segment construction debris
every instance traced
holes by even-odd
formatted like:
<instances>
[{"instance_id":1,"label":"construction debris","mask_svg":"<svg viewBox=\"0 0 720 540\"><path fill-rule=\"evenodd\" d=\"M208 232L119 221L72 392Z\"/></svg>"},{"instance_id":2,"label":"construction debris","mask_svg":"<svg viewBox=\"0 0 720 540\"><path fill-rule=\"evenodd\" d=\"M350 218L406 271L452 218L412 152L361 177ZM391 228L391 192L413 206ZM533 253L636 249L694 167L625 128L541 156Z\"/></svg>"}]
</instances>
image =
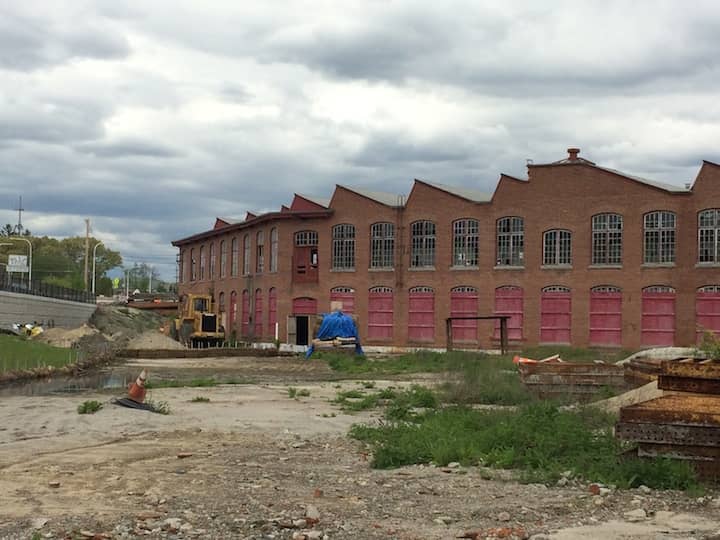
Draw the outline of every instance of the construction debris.
<instances>
[{"instance_id":1,"label":"construction debris","mask_svg":"<svg viewBox=\"0 0 720 540\"><path fill-rule=\"evenodd\" d=\"M625 378L625 369L622 365L606 364L601 362L591 363L564 362L557 354L539 361L515 356L514 361L518 367L521 380L529 392L543 399L562 398L570 397L579 401L589 401L601 392L609 390L616 391L623 391L630 387Z\"/></svg>"},{"instance_id":2,"label":"construction debris","mask_svg":"<svg viewBox=\"0 0 720 540\"><path fill-rule=\"evenodd\" d=\"M658 389L673 393L621 408L619 421L616 426L616 437L637 444L637 456L642 457L665 457L690 461L702 479L720 481L720 363L708 360L685 359L680 361L662 361ZM704 394L693 393L700 391Z\"/></svg>"}]
</instances>

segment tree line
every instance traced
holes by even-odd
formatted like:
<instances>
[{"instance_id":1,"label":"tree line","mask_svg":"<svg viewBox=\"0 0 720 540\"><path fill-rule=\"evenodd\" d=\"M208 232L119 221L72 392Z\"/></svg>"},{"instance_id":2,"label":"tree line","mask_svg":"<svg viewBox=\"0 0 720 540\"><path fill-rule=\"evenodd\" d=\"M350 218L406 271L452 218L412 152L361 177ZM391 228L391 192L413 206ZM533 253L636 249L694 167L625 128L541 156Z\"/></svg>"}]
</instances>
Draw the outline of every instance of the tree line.
<instances>
[{"instance_id":1,"label":"tree line","mask_svg":"<svg viewBox=\"0 0 720 540\"><path fill-rule=\"evenodd\" d=\"M2 241L2 237L22 236L32 243L32 281L78 290L85 290L85 267L86 241L85 237L71 237L60 239L48 237L34 237L29 230L8 224L0 228L0 244L9 243ZM121 254L101 244L97 246L95 259L96 293L111 296L115 290L125 291L127 277L127 287L131 294L136 289L146 293L152 283L152 291L167 292L172 288L171 284L161 281L159 274L155 268L144 263L122 268L122 277L114 280L108 276L108 272L124 265ZM16 242L11 245L0 245L0 274L5 274L9 254L26 255L28 250L26 242ZM92 283L92 247L99 243L98 239L90 236L89 241L87 287L89 291ZM19 279L17 275L12 279Z\"/></svg>"}]
</instances>

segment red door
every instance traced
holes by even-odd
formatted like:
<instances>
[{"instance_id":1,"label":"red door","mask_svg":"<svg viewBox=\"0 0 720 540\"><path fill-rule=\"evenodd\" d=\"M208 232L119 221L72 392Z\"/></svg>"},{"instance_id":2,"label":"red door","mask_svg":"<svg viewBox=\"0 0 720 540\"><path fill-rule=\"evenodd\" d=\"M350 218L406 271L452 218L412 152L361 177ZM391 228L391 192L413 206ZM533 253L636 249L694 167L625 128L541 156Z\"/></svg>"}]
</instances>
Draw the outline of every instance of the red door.
<instances>
[{"instance_id":1,"label":"red door","mask_svg":"<svg viewBox=\"0 0 720 540\"><path fill-rule=\"evenodd\" d=\"M410 290L409 295L408 334L408 341L414 341L433 342L435 337L434 290L427 287L418 287Z\"/></svg>"},{"instance_id":2,"label":"red door","mask_svg":"<svg viewBox=\"0 0 720 540\"><path fill-rule=\"evenodd\" d=\"M570 344L571 339L571 294L568 288L555 286L543 289L541 297L540 343Z\"/></svg>"},{"instance_id":3,"label":"red door","mask_svg":"<svg viewBox=\"0 0 720 540\"><path fill-rule=\"evenodd\" d=\"M710 331L720 336L720 286L707 286L698 290L696 300L696 318L697 334L698 344L702 341L704 331Z\"/></svg>"},{"instance_id":4,"label":"red door","mask_svg":"<svg viewBox=\"0 0 720 540\"><path fill-rule=\"evenodd\" d=\"M474 317L478 315L478 295L477 290L473 287L456 287L451 290L451 296L450 317ZM453 342L477 342L478 336L478 321L472 319L452 320L452 338Z\"/></svg>"},{"instance_id":5,"label":"red door","mask_svg":"<svg viewBox=\"0 0 720 540\"><path fill-rule=\"evenodd\" d=\"M641 338L641 344L645 346L670 346L674 345L675 329L675 291L670 287L658 286L643 288L642 297Z\"/></svg>"},{"instance_id":6,"label":"red door","mask_svg":"<svg viewBox=\"0 0 720 540\"><path fill-rule=\"evenodd\" d=\"M392 289L387 287L378 287L370 289L368 301L368 340L391 340L393 336L393 313L394 305Z\"/></svg>"},{"instance_id":7,"label":"red door","mask_svg":"<svg viewBox=\"0 0 720 540\"><path fill-rule=\"evenodd\" d=\"M495 314L509 316L507 327L508 329L508 339L511 341L519 341L523 339L523 315L524 311L523 300L523 288L512 286L504 286L495 289ZM494 339L500 340L500 322L496 320L494 336Z\"/></svg>"},{"instance_id":8,"label":"red door","mask_svg":"<svg viewBox=\"0 0 720 540\"><path fill-rule=\"evenodd\" d=\"M347 287L339 287L331 289L330 297L331 307L335 301L342 304L342 312L349 314L354 314L354 290Z\"/></svg>"},{"instance_id":9,"label":"red door","mask_svg":"<svg viewBox=\"0 0 720 540\"><path fill-rule=\"evenodd\" d=\"M268 332L271 336L275 337L275 328L277 321L277 291L274 287L269 290L268 311Z\"/></svg>"},{"instance_id":10,"label":"red door","mask_svg":"<svg viewBox=\"0 0 720 540\"><path fill-rule=\"evenodd\" d=\"M237 319L237 295L235 291L232 291L230 297L230 305L228 329L228 335L236 330L235 326Z\"/></svg>"},{"instance_id":11,"label":"red door","mask_svg":"<svg viewBox=\"0 0 720 540\"><path fill-rule=\"evenodd\" d=\"M598 287L592 289L590 295L589 334L589 341L591 345L604 346L621 346L622 342L622 294L619 288L613 287Z\"/></svg>"},{"instance_id":12,"label":"red door","mask_svg":"<svg viewBox=\"0 0 720 540\"><path fill-rule=\"evenodd\" d=\"M317 300L313 298L303 297L299 298L295 298L293 301L293 314L298 315L315 315L318 313L317 306Z\"/></svg>"},{"instance_id":13,"label":"red door","mask_svg":"<svg viewBox=\"0 0 720 540\"><path fill-rule=\"evenodd\" d=\"M249 294L248 290L243 290L242 295L242 309L241 334L244 336L249 336L249 329L250 307L250 303Z\"/></svg>"},{"instance_id":14,"label":"red door","mask_svg":"<svg viewBox=\"0 0 720 540\"><path fill-rule=\"evenodd\" d=\"M263 329L262 306L262 290L258 288L255 292L254 319L254 336L258 338L263 336Z\"/></svg>"}]
</instances>

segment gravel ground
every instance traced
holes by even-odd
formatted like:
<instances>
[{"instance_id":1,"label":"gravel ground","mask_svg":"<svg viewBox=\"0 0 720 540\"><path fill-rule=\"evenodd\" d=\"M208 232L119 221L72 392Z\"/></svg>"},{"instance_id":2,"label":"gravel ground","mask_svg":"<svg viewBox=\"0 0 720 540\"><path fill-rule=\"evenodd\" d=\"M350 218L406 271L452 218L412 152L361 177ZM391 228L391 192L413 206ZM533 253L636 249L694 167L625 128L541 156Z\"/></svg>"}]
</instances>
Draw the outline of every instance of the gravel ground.
<instances>
[{"instance_id":1,"label":"gravel ground","mask_svg":"<svg viewBox=\"0 0 720 540\"><path fill-rule=\"evenodd\" d=\"M197 388L172 388L152 390L152 399L169 402L172 413L166 416L112 406L106 393L2 398L0 406L0 539L150 538L270 539L361 539L434 540L458 538L607 539L720 540L720 493L712 489L698 498L682 493L643 489L622 491L602 486L591 492L588 483L567 479L557 486L519 483L510 472L471 467L410 466L392 470L371 470L367 448L345 436L351 423L378 419L375 414L345 415L329 402L339 382L315 382L325 364L283 360L274 364L273 380L301 375L309 380L297 387L309 389L309 398L289 399L286 384L255 384ZM94 415L77 415L76 406L88 398L106 402L106 407ZM254 379L251 361L239 361L234 364L237 372ZM215 361L229 369L227 359L203 360L203 369L213 369ZM357 381L346 381L342 388L357 388ZM377 381L378 387L399 382ZM210 401L192 402L198 395Z\"/></svg>"}]
</instances>

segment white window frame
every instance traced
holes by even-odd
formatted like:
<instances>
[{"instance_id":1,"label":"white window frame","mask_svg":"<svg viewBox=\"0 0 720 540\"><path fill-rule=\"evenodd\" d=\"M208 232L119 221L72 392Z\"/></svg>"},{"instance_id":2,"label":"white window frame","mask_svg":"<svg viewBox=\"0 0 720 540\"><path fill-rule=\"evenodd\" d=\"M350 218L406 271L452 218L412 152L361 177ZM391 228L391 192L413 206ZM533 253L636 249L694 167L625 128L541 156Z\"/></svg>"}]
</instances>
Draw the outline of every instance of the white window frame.
<instances>
[{"instance_id":1,"label":"white window frame","mask_svg":"<svg viewBox=\"0 0 720 540\"><path fill-rule=\"evenodd\" d=\"M543 266L548 267L570 267L572 264L572 232L565 229L554 229L543 232Z\"/></svg>"},{"instance_id":2,"label":"white window frame","mask_svg":"<svg viewBox=\"0 0 720 540\"><path fill-rule=\"evenodd\" d=\"M615 213L601 213L592 217L592 242L591 265L604 266L622 265L623 243L623 216Z\"/></svg>"},{"instance_id":3,"label":"white window frame","mask_svg":"<svg viewBox=\"0 0 720 540\"><path fill-rule=\"evenodd\" d=\"M434 268L435 261L436 241L436 227L435 223L429 220L419 220L411 223L411 253L410 266L413 268Z\"/></svg>"},{"instance_id":4,"label":"white window frame","mask_svg":"<svg viewBox=\"0 0 720 540\"><path fill-rule=\"evenodd\" d=\"M453 222L453 255L452 266L457 267L478 267L479 261L479 221L471 218L463 218Z\"/></svg>"},{"instance_id":5,"label":"white window frame","mask_svg":"<svg viewBox=\"0 0 720 540\"><path fill-rule=\"evenodd\" d=\"M706 209L698 213L698 264L716 264L720 263L720 209Z\"/></svg>"},{"instance_id":6,"label":"white window frame","mask_svg":"<svg viewBox=\"0 0 720 540\"><path fill-rule=\"evenodd\" d=\"M371 225L371 251L370 268L381 268L392 269L394 266L394 251L395 229L394 223L389 222L379 222Z\"/></svg>"},{"instance_id":7,"label":"white window frame","mask_svg":"<svg viewBox=\"0 0 720 540\"><path fill-rule=\"evenodd\" d=\"M496 225L496 267L516 267L520 268L524 267L524 218L517 216L505 216L497 220Z\"/></svg>"},{"instance_id":8,"label":"white window frame","mask_svg":"<svg viewBox=\"0 0 720 540\"><path fill-rule=\"evenodd\" d=\"M677 217L675 213L671 211L659 210L650 212L644 215L644 243L643 258L644 264L659 264L661 265L674 264L676 256L677 226ZM652 248L657 245L656 249Z\"/></svg>"},{"instance_id":9,"label":"white window frame","mask_svg":"<svg viewBox=\"0 0 720 540\"><path fill-rule=\"evenodd\" d=\"M355 270L355 226L347 223L342 224L338 224L332 227L332 270Z\"/></svg>"}]
</instances>

